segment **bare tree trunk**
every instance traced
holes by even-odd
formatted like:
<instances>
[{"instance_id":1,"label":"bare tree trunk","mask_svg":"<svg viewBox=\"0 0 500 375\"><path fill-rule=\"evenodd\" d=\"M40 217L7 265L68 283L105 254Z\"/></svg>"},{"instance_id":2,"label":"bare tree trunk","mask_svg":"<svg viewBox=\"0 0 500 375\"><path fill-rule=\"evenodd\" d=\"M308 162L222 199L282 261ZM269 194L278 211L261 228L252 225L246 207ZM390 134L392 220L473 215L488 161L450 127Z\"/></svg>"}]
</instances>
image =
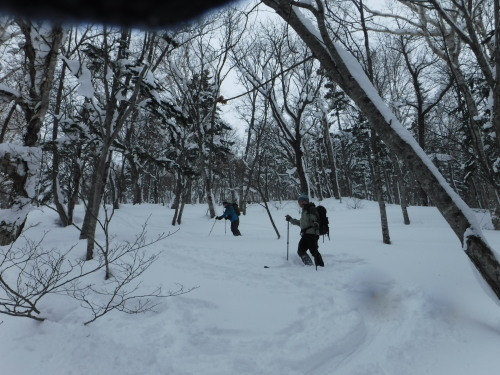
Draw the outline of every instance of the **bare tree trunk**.
<instances>
[{"instance_id":1,"label":"bare tree trunk","mask_svg":"<svg viewBox=\"0 0 500 375\"><path fill-rule=\"evenodd\" d=\"M133 205L140 204L143 202L142 198L143 196L142 187L139 181L140 180L140 176L138 164L136 158L138 157L132 153L127 152L124 156L130 168L130 175L133 199ZM130 125L127 129L125 135L125 141L128 148L133 148L133 140L134 134L139 112L135 109L131 117Z\"/></svg>"},{"instance_id":2,"label":"bare tree trunk","mask_svg":"<svg viewBox=\"0 0 500 375\"><path fill-rule=\"evenodd\" d=\"M215 204L213 196L213 186L209 171L206 171L205 180L205 185L207 201L208 206L210 214L210 218L212 218L216 216L215 211Z\"/></svg>"},{"instance_id":3,"label":"bare tree trunk","mask_svg":"<svg viewBox=\"0 0 500 375\"><path fill-rule=\"evenodd\" d=\"M90 195L87 203L86 212L80 235L80 239L88 239L87 246L86 260L90 260L93 259L93 255L95 235L100 207L106 184L109 170L109 160L110 154L109 149L104 144L93 173L92 182L92 188L90 191Z\"/></svg>"},{"instance_id":4,"label":"bare tree trunk","mask_svg":"<svg viewBox=\"0 0 500 375\"><path fill-rule=\"evenodd\" d=\"M315 143L315 149L312 156L312 164L310 169L312 174L314 177L314 182L313 186L315 187L317 200L324 200L324 194L326 193L328 197L328 185L325 178L326 174L322 154L322 146L321 141L319 138ZM323 188L324 185L325 191Z\"/></svg>"},{"instance_id":5,"label":"bare tree trunk","mask_svg":"<svg viewBox=\"0 0 500 375\"><path fill-rule=\"evenodd\" d=\"M341 196L339 184L337 176L337 168L335 159L335 155L332 141L331 140L329 129L329 124L326 117L326 114L324 114L321 120L322 127L323 131L323 138L327 155L330 172L330 179L332 184L333 190L333 194L336 199L340 199Z\"/></svg>"},{"instance_id":6,"label":"bare tree trunk","mask_svg":"<svg viewBox=\"0 0 500 375\"><path fill-rule=\"evenodd\" d=\"M110 170L109 179L110 191L111 199L111 203L114 211L120 208L119 200L119 196L118 185L116 181L117 180L116 175L116 171L113 169Z\"/></svg>"},{"instance_id":7,"label":"bare tree trunk","mask_svg":"<svg viewBox=\"0 0 500 375\"><path fill-rule=\"evenodd\" d=\"M148 68L148 65L143 65L140 72L137 76L130 94L130 98L126 101L118 101L116 98L123 94L120 79L130 81L132 77L130 75L114 76L111 86L106 88L109 96L104 104L105 114L101 124L102 135L100 152L97 156L92 178L92 182L90 194L83 224L81 230L80 239L88 239L86 259L89 260L93 258L94 241L100 207L107 181L111 160L111 146L128 119L129 119L141 93L142 80ZM126 30L122 30L120 37L120 46L116 56L117 61L127 54L127 50L130 42L130 31ZM105 62L105 70L111 66L110 55L106 55ZM110 54L109 49L104 52ZM106 42L107 35L103 38Z\"/></svg>"},{"instance_id":8,"label":"bare tree trunk","mask_svg":"<svg viewBox=\"0 0 500 375\"><path fill-rule=\"evenodd\" d=\"M131 182L133 194L133 205L140 204L142 203L142 188L139 182L140 178L140 176L139 171L135 162L132 157L128 157L127 159L129 162L131 177Z\"/></svg>"},{"instance_id":9,"label":"bare tree trunk","mask_svg":"<svg viewBox=\"0 0 500 375\"><path fill-rule=\"evenodd\" d=\"M72 224L73 220L74 209L77 203L78 203L80 190L82 175L82 163L80 163L81 159L81 148L79 145L72 166L72 188L70 196L68 198L68 221Z\"/></svg>"},{"instance_id":10,"label":"bare tree trunk","mask_svg":"<svg viewBox=\"0 0 500 375\"><path fill-rule=\"evenodd\" d=\"M182 221L182 215L184 212L184 207L187 205L185 204L191 201L191 180L187 180L189 181L183 185L181 202L181 206L179 209L179 214L177 217L177 224L181 225Z\"/></svg>"},{"instance_id":11,"label":"bare tree trunk","mask_svg":"<svg viewBox=\"0 0 500 375\"><path fill-rule=\"evenodd\" d=\"M183 213L185 206L186 203L190 203L191 199L191 188L192 182L190 178L188 178L188 180L183 183L182 194L181 199L181 203L178 215L177 222L179 225L182 223L182 219Z\"/></svg>"},{"instance_id":12,"label":"bare tree trunk","mask_svg":"<svg viewBox=\"0 0 500 375\"><path fill-rule=\"evenodd\" d=\"M379 206L382 233L383 237L383 243L387 244L391 243L384 195L383 192L383 184L382 182L380 160L381 159L380 152L381 145L376 132L372 126L370 137L371 145L371 153L373 169L373 178L376 198L378 202ZM370 82L373 82L373 67L368 35L363 8L363 1L360 0L358 8L360 15L363 33L364 35L364 42Z\"/></svg>"},{"instance_id":13,"label":"bare tree trunk","mask_svg":"<svg viewBox=\"0 0 500 375\"><path fill-rule=\"evenodd\" d=\"M57 140L59 128L60 109L61 109L62 94L64 83L66 69L66 65L63 65L59 82L59 85L56 98L55 111L52 130L53 148L52 166L51 175L52 179L53 201L62 226L65 227L71 224L65 208L62 202L62 198L60 190L59 177L59 165L60 161L59 156L59 146Z\"/></svg>"},{"instance_id":14,"label":"bare tree trunk","mask_svg":"<svg viewBox=\"0 0 500 375\"><path fill-rule=\"evenodd\" d=\"M486 184L486 190L487 190L490 212L492 219L492 223L495 230L500 230L500 196L498 191L493 188L490 184Z\"/></svg>"},{"instance_id":15,"label":"bare tree trunk","mask_svg":"<svg viewBox=\"0 0 500 375\"><path fill-rule=\"evenodd\" d=\"M381 174L380 159L380 154L379 150L380 146L378 143L379 141L375 132L372 127L370 138L371 144L371 163L373 170L373 180L375 196L379 206L380 217L381 221L382 238L384 244L391 244L385 201L383 194L383 187Z\"/></svg>"},{"instance_id":16,"label":"bare tree trunk","mask_svg":"<svg viewBox=\"0 0 500 375\"><path fill-rule=\"evenodd\" d=\"M396 157L393 156L391 159L394 166L396 176L398 180L397 186L398 190L399 198L403 216L404 224L409 226L410 220L407 208L408 206L408 199L405 179L402 172L400 167L399 162Z\"/></svg>"},{"instance_id":17,"label":"bare tree trunk","mask_svg":"<svg viewBox=\"0 0 500 375\"><path fill-rule=\"evenodd\" d=\"M179 224L179 226L182 222L182 218L183 212L185 205L184 201L182 201L180 206L177 220L177 224Z\"/></svg>"},{"instance_id":18,"label":"bare tree trunk","mask_svg":"<svg viewBox=\"0 0 500 375\"><path fill-rule=\"evenodd\" d=\"M473 213L457 194L452 190L427 156L387 107L370 84L362 69L352 55L348 54L331 40L325 20L323 3L319 0L309 3L298 3L288 0L263 0L263 3L274 9L301 37L321 63L326 72L356 104L374 127L380 137L393 153L398 156L417 179L422 187L442 214L462 244L466 253L479 272L500 299L500 265L492 250L483 238L481 230ZM293 7L292 3L310 11L315 20L319 33L312 32L311 24L306 25L296 12L301 10L297 7Z\"/></svg>"},{"instance_id":19,"label":"bare tree trunk","mask_svg":"<svg viewBox=\"0 0 500 375\"><path fill-rule=\"evenodd\" d=\"M263 204L264 208L265 208L269 218L272 226L277 236L277 239L280 239L280 234L278 228L277 228L275 223L268 205L266 196L262 190L260 179L259 177L257 180L257 184L255 187L261 197Z\"/></svg>"},{"instance_id":20,"label":"bare tree trunk","mask_svg":"<svg viewBox=\"0 0 500 375\"><path fill-rule=\"evenodd\" d=\"M494 61L494 66L493 71L496 78L496 83L493 87L493 111L492 122L495 128L497 145L500 150L500 86L499 82L500 72L500 0L494 0L494 13L495 17L494 24L494 36L492 39L494 43L494 58L491 60ZM500 209L497 205L497 210L499 225L500 230Z\"/></svg>"},{"instance_id":21,"label":"bare tree trunk","mask_svg":"<svg viewBox=\"0 0 500 375\"><path fill-rule=\"evenodd\" d=\"M15 241L21 233L24 226L34 198L36 180L40 162L41 151L39 145L40 130L48 110L50 93L52 89L57 58L63 37L63 29L59 26L55 26L48 30L43 27L37 28L32 24L23 20L16 20L25 38L23 48L26 58L28 92L25 100L8 91L0 91L0 98L16 101L23 111L26 122L23 146L13 144L9 147L4 147L0 154L0 171L6 175L12 182L11 214L7 215L0 220L0 245L8 245ZM33 44L35 40L39 40L38 44Z\"/></svg>"},{"instance_id":22,"label":"bare tree trunk","mask_svg":"<svg viewBox=\"0 0 500 375\"><path fill-rule=\"evenodd\" d=\"M174 195L174 199L171 208L174 209L174 214L172 220L171 225L174 226L176 225L177 219L179 212L180 205L182 192L182 178L181 171L177 170L177 178Z\"/></svg>"}]
</instances>

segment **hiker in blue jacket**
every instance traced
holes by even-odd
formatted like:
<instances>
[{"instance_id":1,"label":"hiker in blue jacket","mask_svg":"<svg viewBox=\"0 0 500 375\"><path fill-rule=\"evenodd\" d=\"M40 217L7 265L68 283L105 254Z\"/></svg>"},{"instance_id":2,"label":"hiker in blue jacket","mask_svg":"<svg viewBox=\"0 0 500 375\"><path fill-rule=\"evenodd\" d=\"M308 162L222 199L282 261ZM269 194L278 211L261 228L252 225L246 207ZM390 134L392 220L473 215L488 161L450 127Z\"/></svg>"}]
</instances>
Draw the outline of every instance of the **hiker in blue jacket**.
<instances>
[{"instance_id":1,"label":"hiker in blue jacket","mask_svg":"<svg viewBox=\"0 0 500 375\"><path fill-rule=\"evenodd\" d=\"M241 236L241 234L238 228L239 226L239 217L236 211L233 206L233 205L228 202L224 201L223 203L224 211L222 215L216 217L217 220L221 220L222 218L229 219L231 222L231 232L232 232L234 236Z\"/></svg>"}]
</instances>

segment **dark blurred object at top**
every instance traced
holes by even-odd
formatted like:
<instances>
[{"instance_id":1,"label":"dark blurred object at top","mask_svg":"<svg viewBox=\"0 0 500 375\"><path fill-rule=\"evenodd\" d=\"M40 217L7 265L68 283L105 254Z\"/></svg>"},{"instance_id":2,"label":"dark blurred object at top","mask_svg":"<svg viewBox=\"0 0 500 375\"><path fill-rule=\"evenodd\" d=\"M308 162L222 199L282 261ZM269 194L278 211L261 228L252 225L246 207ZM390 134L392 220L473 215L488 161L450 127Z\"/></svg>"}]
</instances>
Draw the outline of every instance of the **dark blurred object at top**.
<instances>
[{"instance_id":1,"label":"dark blurred object at top","mask_svg":"<svg viewBox=\"0 0 500 375\"><path fill-rule=\"evenodd\" d=\"M112 0L18 0L0 0L0 16L5 15L23 16L35 20L47 20L59 23L96 23L128 27L147 28L164 28L176 26L184 22L196 19L211 9L232 2L228 0L188 0L180 1L158 0L138 0L134 1Z\"/></svg>"}]
</instances>

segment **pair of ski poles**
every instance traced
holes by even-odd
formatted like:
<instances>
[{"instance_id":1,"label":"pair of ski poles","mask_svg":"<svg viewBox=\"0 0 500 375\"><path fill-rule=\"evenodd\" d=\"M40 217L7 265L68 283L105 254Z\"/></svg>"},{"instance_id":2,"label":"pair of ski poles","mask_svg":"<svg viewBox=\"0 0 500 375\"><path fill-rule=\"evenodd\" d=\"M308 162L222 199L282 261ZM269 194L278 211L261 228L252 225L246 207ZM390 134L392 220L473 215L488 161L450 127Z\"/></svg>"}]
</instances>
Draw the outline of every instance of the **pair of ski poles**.
<instances>
[{"instance_id":1,"label":"pair of ski poles","mask_svg":"<svg viewBox=\"0 0 500 375\"><path fill-rule=\"evenodd\" d=\"M217 220L215 217L214 223L211 228L210 233L209 231L209 236L210 236L214 227L216 222L217 222ZM227 233L227 223L225 220L225 236Z\"/></svg>"}]
</instances>

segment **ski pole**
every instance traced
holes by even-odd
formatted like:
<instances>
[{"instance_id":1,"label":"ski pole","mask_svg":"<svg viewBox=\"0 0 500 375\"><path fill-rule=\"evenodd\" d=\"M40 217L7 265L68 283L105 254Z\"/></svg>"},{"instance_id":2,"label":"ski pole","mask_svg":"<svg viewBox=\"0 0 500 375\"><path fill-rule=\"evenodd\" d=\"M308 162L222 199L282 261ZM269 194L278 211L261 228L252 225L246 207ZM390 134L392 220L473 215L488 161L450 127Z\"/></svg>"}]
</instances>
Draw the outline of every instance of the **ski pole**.
<instances>
[{"instance_id":1,"label":"ski pole","mask_svg":"<svg viewBox=\"0 0 500 375\"><path fill-rule=\"evenodd\" d=\"M286 258L288 262L289 254L289 226L290 222L288 220L287 225L287 258Z\"/></svg>"},{"instance_id":2,"label":"ski pole","mask_svg":"<svg viewBox=\"0 0 500 375\"><path fill-rule=\"evenodd\" d=\"M227 235L227 220L225 220L225 235Z\"/></svg>"},{"instance_id":3,"label":"ski pole","mask_svg":"<svg viewBox=\"0 0 500 375\"><path fill-rule=\"evenodd\" d=\"M217 222L217 219L215 219L214 222L214 224L213 224L211 229L209 233L209 237L210 236L214 227L216 222Z\"/></svg>"}]
</instances>

